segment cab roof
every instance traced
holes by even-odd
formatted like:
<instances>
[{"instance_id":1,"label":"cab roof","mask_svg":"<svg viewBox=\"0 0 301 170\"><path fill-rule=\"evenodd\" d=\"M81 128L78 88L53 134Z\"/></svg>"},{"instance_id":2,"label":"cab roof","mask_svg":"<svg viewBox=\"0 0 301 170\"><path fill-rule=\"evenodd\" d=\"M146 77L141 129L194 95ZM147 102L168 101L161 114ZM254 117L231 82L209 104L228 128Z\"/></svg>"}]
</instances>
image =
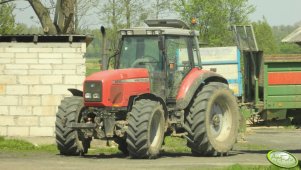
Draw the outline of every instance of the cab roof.
<instances>
[{"instance_id":1,"label":"cab roof","mask_svg":"<svg viewBox=\"0 0 301 170\"><path fill-rule=\"evenodd\" d=\"M125 32L125 35L127 32L131 33L126 35L157 35L161 34L166 35L178 35L199 36L199 32L194 30L190 30L189 26L182 21L181 20L177 20L173 19L175 20L146 20L145 23L149 26L147 27L135 27L127 29L121 29L120 32Z\"/></svg>"}]
</instances>

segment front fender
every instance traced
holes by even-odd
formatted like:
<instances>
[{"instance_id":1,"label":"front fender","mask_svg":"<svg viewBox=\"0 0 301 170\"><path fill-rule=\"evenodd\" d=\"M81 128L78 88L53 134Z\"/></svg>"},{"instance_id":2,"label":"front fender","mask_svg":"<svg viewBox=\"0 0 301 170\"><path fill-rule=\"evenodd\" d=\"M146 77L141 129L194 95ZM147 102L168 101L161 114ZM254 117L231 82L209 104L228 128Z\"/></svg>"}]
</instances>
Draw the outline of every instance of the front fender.
<instances>
[{"instance_id":1,"label":"front fender","mask_svg":"<svg viewBox=\"0 0 301 170\"><path fill-rule=\"evenodd\" d=\"M73 96L76 96L83 97L83 91L77 89L69 88L68 91L71 92Z\"/></svg>"},{"instance_id":2,"label":"front fender","mask_svg":"<svg viewBox=\"0 0 301 170\"><path fill-rule=\"evenodd\" d=\"M209 82L221 82L227 84L228 84L227 80L222 76L214 72L209 71L200 69L198 68L193 68L184 79L181 84L180 88L179 88L176 100L176 109L178 110L182 110L186 108L190 102L197 91L199 89L204 85L208 83Z\"/></svg>"}]
</instances>

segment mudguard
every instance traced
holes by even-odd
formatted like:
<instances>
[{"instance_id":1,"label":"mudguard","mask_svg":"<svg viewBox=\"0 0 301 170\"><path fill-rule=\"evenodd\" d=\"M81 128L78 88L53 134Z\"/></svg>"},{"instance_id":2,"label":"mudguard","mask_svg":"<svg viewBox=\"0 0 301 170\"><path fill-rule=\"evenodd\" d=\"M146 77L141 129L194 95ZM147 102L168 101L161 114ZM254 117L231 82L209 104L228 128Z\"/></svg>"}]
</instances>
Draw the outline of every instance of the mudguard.
<instances>
[{"instance_id":1,"label":"mudguard","mask_svg":"<svg viewBox=\"0 0 301 170\"><path fill-rule=\"evenodd\" d=\"M68 91L71 92L73 96L76 96L83 97L83 91L77 89L69 88Z\"/></svg>"},{"instance_id":2,"label":"mudguard","mask_svg":"<svg viewBox=\"0 0 301 170\"><path fill-rule=\"evenodd\" d=\"M182 83L178 91L178 93L176 99L176 109L178 110L182 110L186 108L192 99L195 94L201 87L209 82L221 82L227 84L228 84L227 80L222 76L214 72L209 71L200 69L198 68L193 68L186 76L182 82Z\"/></svg>"}]
</instances>

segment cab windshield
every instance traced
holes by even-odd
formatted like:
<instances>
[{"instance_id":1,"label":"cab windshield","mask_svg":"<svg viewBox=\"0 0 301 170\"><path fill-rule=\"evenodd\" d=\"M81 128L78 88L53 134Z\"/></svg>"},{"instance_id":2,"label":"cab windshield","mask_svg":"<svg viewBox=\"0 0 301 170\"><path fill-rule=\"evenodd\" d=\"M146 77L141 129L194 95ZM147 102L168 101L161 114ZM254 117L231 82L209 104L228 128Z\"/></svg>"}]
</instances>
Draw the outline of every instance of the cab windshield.
<instances>
[{"instance_id":1,"label":"cab windshield","mask_svg":"<svg viewBox=\"0 0 301 170\"><path fill-rule=\"evenodd\" d=\"M146 68L150 71L158 69L162 69L162 55L159 49L158 44L158 40L159 40L158 36L127 36L123 37L122 43L120 51L119 61L117 66L119 69L130 68Z\"/></svg>"}]
</instances>

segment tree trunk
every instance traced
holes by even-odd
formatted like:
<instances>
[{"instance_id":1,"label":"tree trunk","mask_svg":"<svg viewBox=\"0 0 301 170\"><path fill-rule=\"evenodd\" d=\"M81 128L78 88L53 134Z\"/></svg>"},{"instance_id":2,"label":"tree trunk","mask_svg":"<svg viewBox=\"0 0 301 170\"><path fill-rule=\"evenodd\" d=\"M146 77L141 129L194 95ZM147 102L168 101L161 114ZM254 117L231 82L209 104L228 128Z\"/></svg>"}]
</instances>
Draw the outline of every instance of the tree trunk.
<instances>
[{"instance_id":1,"label":"tree trunk","mask_svg":"<svg viewBox=\"0 0 301 170\"><path fill-rule=\"evenodd\" d=\"M75 14L75 0L63 0L61 5L62 9L62 11L64 19L64 25L63 27L59 26L64 29L61 31L64 33L74 33L75 31L75 20L74 22Z\"/></svg>"},{"instance_id":2,"label":"tree trunk","mask_svg":"<svg viewBox=\"0 0 301 170\"><path fill-rule=\"evenodd\" d=\"M126 12L125 10L126 14L126 27L129 28L131 27L131 6L130 2L131 4L131 0L125 0L125 4Z\"/></svg>"},{"instance_id":3,"label":"tree trunk","mask_svg":"<svg viewBox=\"0 0 301 170\"><path fill-rule=\"evenodd\" d=\"M75 16L74 14L75 17L74 28L75 26L74 31L75 32L77 32L79 24L79 15L78 17L79 13L79 12L77 0L75 0L75 7L74 12L75 10Z\"/></svg>"},{"instance_id":4,"label":"tree trunk","mask_svg":"<svg viewBox=\"0 0 301 170\"><path fill-rule=\"evenodd\" d=\"M40 1L41 0L28 0L28 1L32 7L39 19L44 31L44 33L49 34L56 34L58 33L55 26L52 22L49 12L43 5Z\"/></svg>"}]
</instances>

